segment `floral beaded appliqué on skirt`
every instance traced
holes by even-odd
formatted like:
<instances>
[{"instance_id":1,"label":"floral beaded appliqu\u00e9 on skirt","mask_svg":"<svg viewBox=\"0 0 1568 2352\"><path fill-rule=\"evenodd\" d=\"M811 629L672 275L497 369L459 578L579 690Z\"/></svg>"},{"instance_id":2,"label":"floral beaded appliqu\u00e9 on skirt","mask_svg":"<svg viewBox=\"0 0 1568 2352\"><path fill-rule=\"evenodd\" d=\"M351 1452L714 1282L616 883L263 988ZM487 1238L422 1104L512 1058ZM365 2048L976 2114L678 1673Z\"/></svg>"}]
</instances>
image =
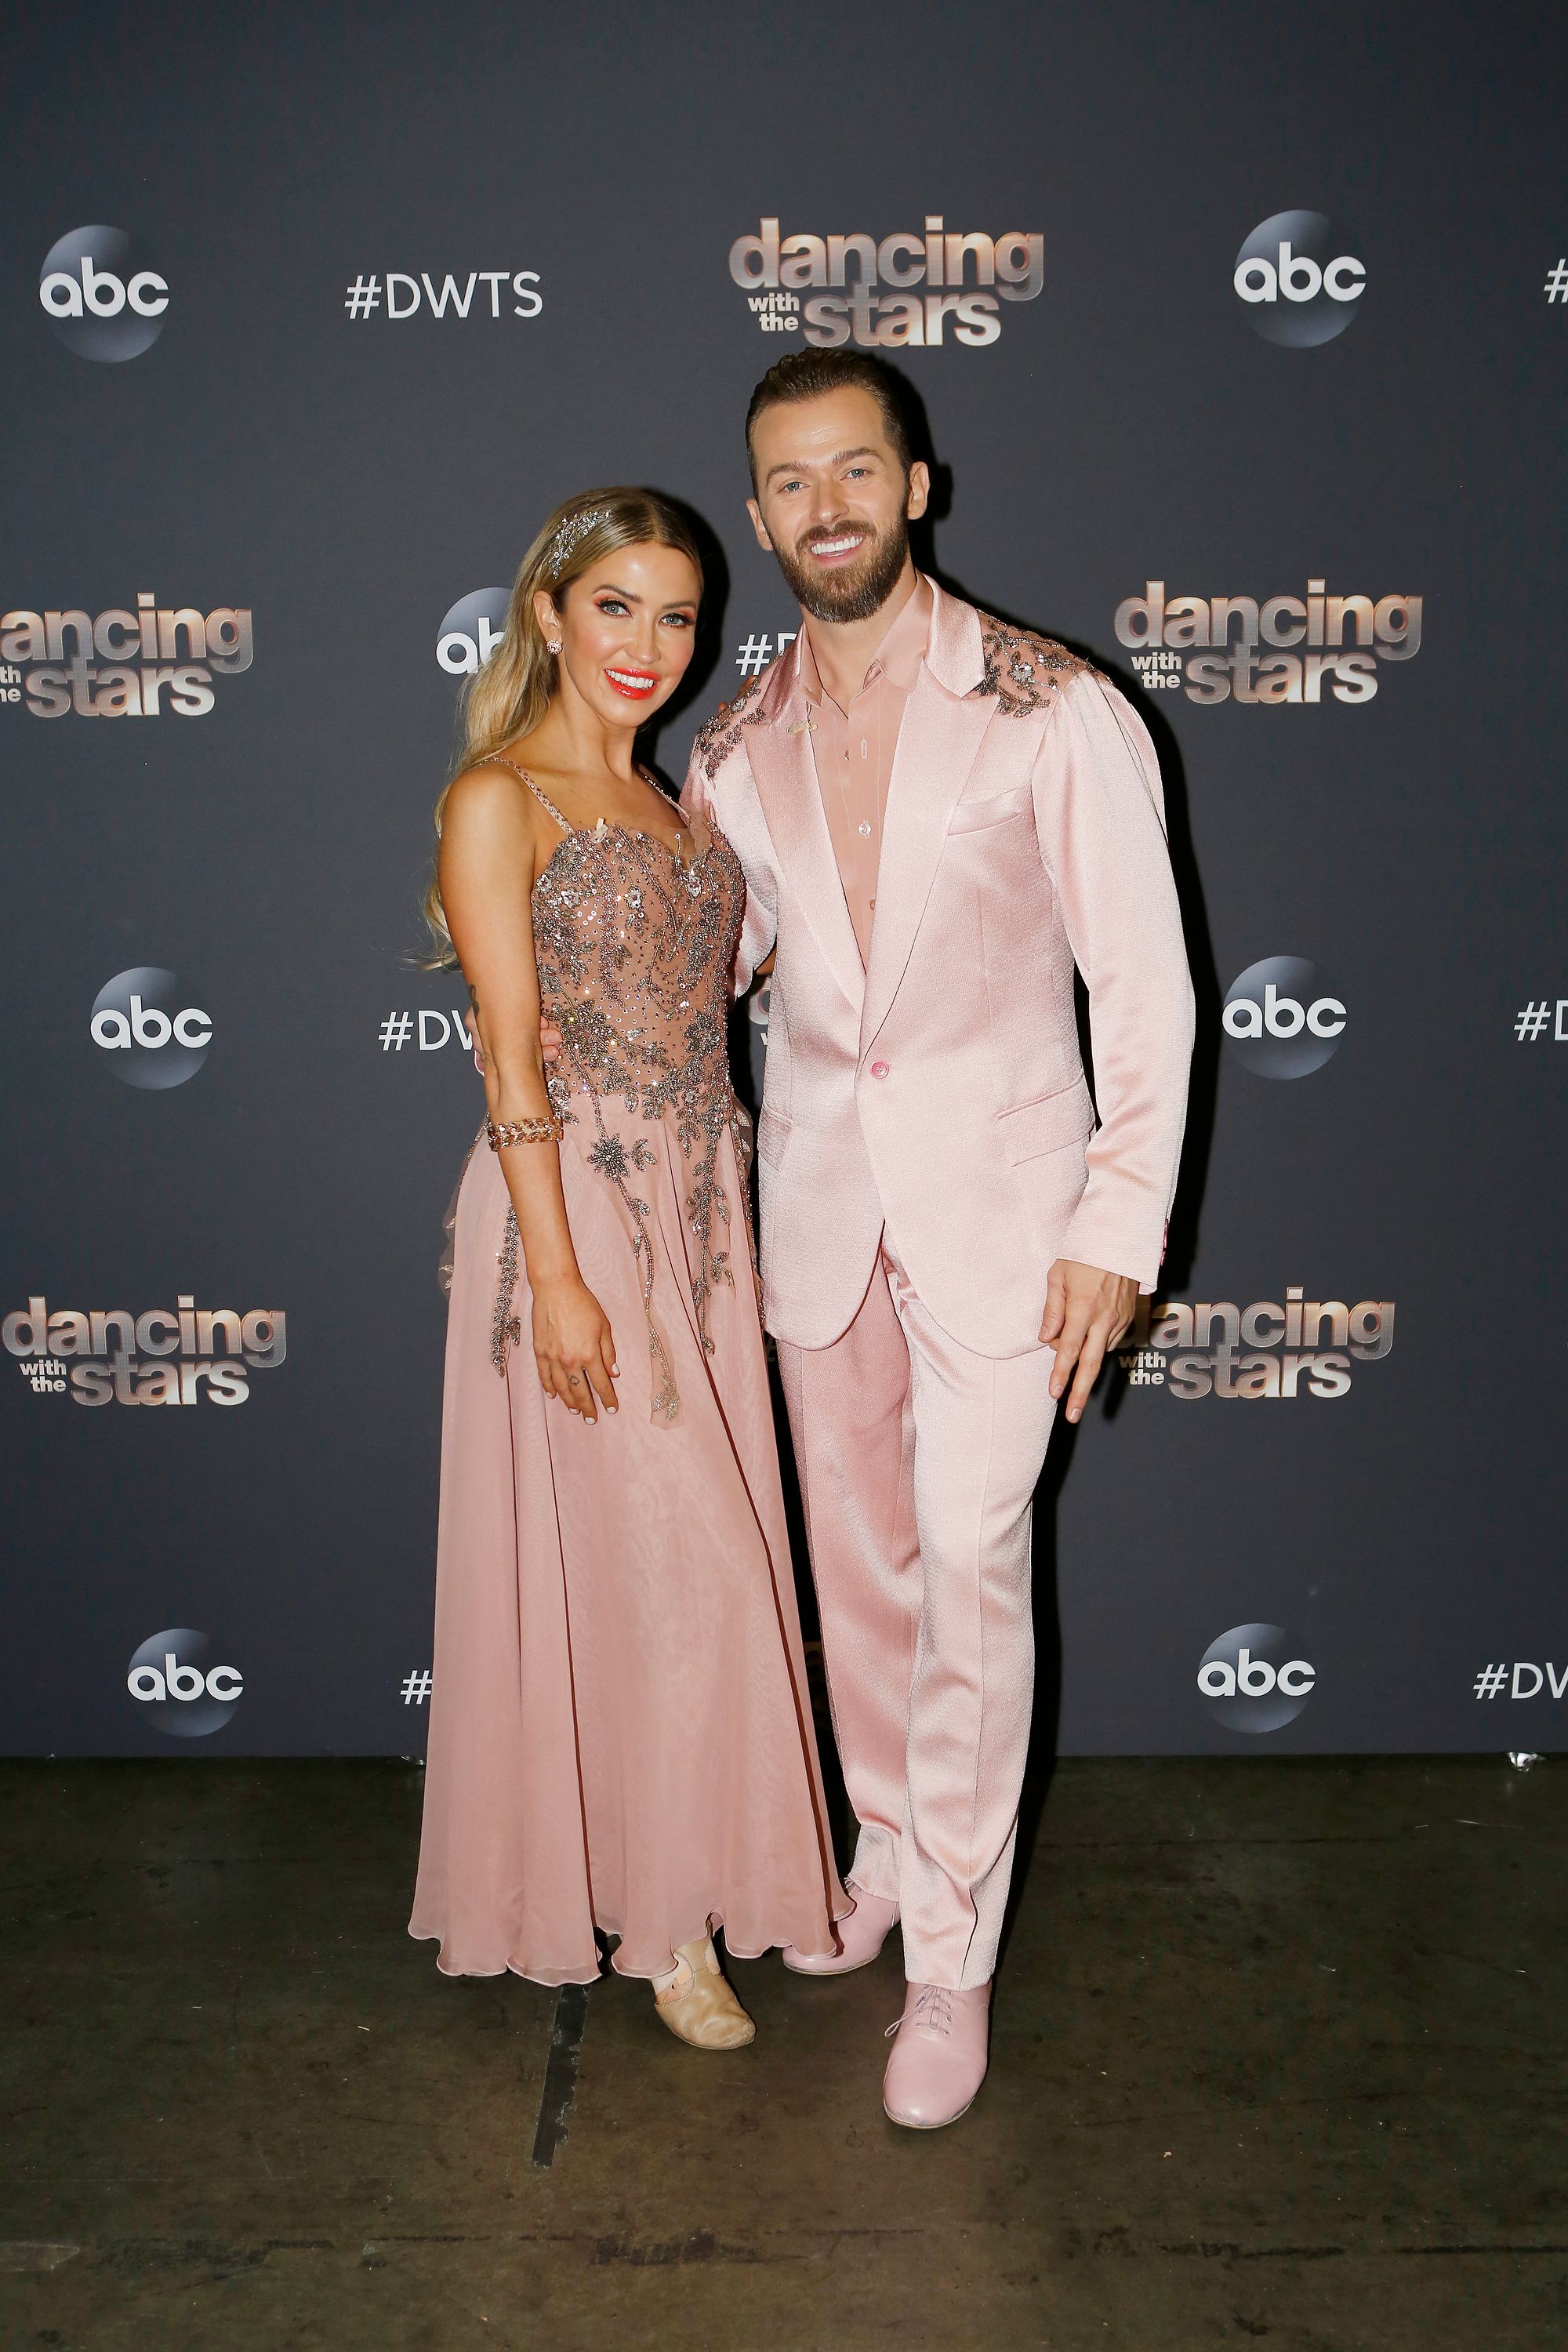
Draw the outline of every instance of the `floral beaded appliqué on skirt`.
<instances>
[{"instance_id":1,"label":"floral beaded appliqu\u00e9 on skirt","mask_svg":"<svg viewBox=\"0 0 1568 2352\"><path fill-rule=\"evenodd\" d=\"M491 1360L497 1373L505 1378L509 1349L521 1341L521 1323L512 1307L521 1253L521 1235L514 1210L508 1205L501 1248L498 1255L499 1272L491 1329Z\"/></svg>"}]
</instances>

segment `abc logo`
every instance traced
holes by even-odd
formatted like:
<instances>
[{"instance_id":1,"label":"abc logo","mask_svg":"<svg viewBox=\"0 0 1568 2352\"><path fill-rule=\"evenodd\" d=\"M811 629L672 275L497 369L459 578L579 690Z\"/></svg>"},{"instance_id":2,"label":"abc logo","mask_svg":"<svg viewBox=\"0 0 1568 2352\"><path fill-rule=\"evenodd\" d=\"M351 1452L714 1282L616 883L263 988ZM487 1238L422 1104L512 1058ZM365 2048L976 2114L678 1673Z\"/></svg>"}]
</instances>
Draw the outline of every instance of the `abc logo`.
<instances>
[{"instance_id":1,"label":"abc logo","mask_svg":"<svg viewBox=\"0 0 1568 2352\"><path fill-rule=\"evenodd\" d=\"M500 639L510 602L510 591L504 588L492 588L472 593L454 604L442 622L437 646L437 658L442 668L453 676L476 674Z\"/></svg>"},{"instance_id":2,"label":"abc logo","mask_svg":"<svg viewBox=\"0 0 1568 2352\"><path fill-rule=\"evenodd\" d=\"M1354 317L1367 276L1363 262L1337 249L1340 240L1329 217L1314 212L1289 211L1268 217L1252 231L1238 253L1233 278L1234 289L1247 308L1251 325L1261 337L1278 344L1300 348L1321 344L1340 334Z\"/></svg>"},{"instance_id":3,"label":"abc logo","mask_svg":"<svg viewBox=\"0 0 1568 2352\"><path fill-rule=\"evenodd\" d=\"M243 1677L236 1667L221 1664L207 1665L212 1645L205 1633L192 1629L168 1629L148 1638L135 1652L127 1675L127 1689L150 1724L172 1737L193 1738L207 1736L224 1727L234 1714L244 1691Z\"/></svg>"},{"instance_id":4,"label":"abc logo","mask_svg":"<svg viewBox=\"0 0 1568 2352\"><path fill-rule=\"evenodd\" d=\"M1272 957L1251 965L1234 981L1225 1001L1221 1021L1232 1053L1257 1075L1274 1079L1293 1079L1318 1070L1338 1052L1348 1020L1346 1006L1330 989L1323 973L1309 961L1291 957Z\"/></svg>"},{"instance_id":5,"label":"abc logo","mask_svg":"<svg viewBox=\"0 0 1568 2352\"><path fill-rule=\"evenodd\" d=\"M1235 1626L1214 1641L1201 1661L1196 1680L1211 1717L1231 1729L1257 1736L1271 1732L1292 1721L1302 1710L1315 1685L1316 1670L1305 1660L1289 1656L1290 1638L1285 1629L1267 1622Z\"/></svg>"},{"instance_id":6,"label":"abc logo","mask_svg":"<svg viewBox=\"0 0 1568 2352\"><path fill-rule=\"evenodd\" d=\"M40 276L40 302L60 341L80 356L103 362L123 362L143 353L162 333L169 300L168 282L143 264L144 259L127 232L110 226L90 226L76 229L58 240L46 257Z\"/></svg>"},{"instance_id":7,"label":"abc logo","mask_svg":"<svg viewBox=\"0 0 1568 2352\"><path fill-rule=\"evenodd\" d=\"M110 1057L110 1068L125 1084L140 1088L161 1090L181 1085L196 1074L207 1057L213 1033L210 1016L197 1006L178 1006L179 982L174 972L152 967L130 969L115 976L100 990L92 1008L89 1028L93 1042Z\"/></svg>"}]
</instances>

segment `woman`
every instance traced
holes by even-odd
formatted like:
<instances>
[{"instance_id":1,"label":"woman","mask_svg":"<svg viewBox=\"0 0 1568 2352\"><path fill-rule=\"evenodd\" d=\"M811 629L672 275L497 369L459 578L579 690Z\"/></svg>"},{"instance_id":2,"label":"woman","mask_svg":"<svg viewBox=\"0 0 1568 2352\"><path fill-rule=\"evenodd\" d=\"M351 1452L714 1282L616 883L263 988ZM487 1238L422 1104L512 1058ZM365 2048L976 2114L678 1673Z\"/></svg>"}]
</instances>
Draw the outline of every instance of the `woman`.
<instances>
[{"instance_id":1,"label":"woman","mask_svg":"<svg viewBox=\"0 0 1568 2352\"><path fill-rule=\"evenodd\" d=\"M440 1938L444 1971L584 1982L598 1974L595 1935L616 1938L616 1969L652 1980L660 2018L699 2048L738 2048L755 2030L718 1966L710 1928L745 1958L783 1943L818 1956L835 1948L829 1919L847 1907L834 1874L803 1663L749 1242L744 1126L727 1073L726 1015L745 883L722 837L694 835L634 759L637 732L673 693L690 661L702 579L697 546L680 513L649 491L615 488L572 499L543 527L518 572L502 640L472 685L459 770L437 805L438 871L426 907L441 961L467 976L484 1062L489 1150L472 1149L457 1202L446 1381L435 1663L422 1850L411 1933ZM548 1083L539 1045L542 1011L563 1034Z\"/></svg>"}]
</instances>

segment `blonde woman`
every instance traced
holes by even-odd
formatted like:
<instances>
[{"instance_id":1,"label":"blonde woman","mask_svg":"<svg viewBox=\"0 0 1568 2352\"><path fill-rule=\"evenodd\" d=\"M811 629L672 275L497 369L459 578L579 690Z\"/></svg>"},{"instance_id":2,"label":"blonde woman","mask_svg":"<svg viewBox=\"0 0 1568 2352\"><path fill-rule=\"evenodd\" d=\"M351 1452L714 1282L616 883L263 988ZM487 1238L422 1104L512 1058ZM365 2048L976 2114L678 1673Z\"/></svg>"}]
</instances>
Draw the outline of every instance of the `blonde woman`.
<instances>
[{"instance_id":1,"label":"blonde woman","mask_svg":"<svg viewBox=\"0 0 1568 2352\"><path fill-rule=\"evenodd\" d=\"M614 1968L652 1982L659 2017L681 2040L706 2050L741 2047L755 2029L721 1970L710 1931L721 1926L731 1954L833 1952L832 1917L848 1908L833 1869L803 1663L749 1240L744 1129L727 1072L725 1020L746 886L723 837L691 828L636 760L637 732L671 696L690 662L702 581L698 547L680 512L652 492L619 487L574 497L552 515L522 561L500 643L472 685L459 769L437 803L438 866L426 908L441 961L466 975L483 1057L488 1119L468 1161L457 1204L446 1379L433 1696L419 1876L410 1932L440 1940L442 1970L580 1983L599 1974L597 1938L615 1939ZM548 1079L539 1045L542 1012L563 1033Z\"/></svg>"}]
</instances>

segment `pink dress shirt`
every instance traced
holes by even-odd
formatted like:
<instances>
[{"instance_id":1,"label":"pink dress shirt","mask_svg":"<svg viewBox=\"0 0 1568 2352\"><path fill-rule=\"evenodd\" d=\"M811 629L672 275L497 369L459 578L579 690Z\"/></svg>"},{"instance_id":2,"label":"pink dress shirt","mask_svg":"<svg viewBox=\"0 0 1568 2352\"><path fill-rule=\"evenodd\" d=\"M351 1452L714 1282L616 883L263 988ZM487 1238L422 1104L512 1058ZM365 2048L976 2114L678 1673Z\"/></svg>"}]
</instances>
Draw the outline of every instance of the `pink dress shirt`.
<instances>
[{"instance_id":1,"label":"pink dress shirt","mask_svg":"<svg viewBox=\"0 0 1568 2352\"><path fill-rule=\"evenodd\" d=\"M818 783L840 877L863 964L868 961L889 783L905 708L928 647L932 599L924 576L889 627L847 711L824 688L812 646L809 619L801 635L801 678L810 709L808 721Z\"/></svg>"}]
</instances>

